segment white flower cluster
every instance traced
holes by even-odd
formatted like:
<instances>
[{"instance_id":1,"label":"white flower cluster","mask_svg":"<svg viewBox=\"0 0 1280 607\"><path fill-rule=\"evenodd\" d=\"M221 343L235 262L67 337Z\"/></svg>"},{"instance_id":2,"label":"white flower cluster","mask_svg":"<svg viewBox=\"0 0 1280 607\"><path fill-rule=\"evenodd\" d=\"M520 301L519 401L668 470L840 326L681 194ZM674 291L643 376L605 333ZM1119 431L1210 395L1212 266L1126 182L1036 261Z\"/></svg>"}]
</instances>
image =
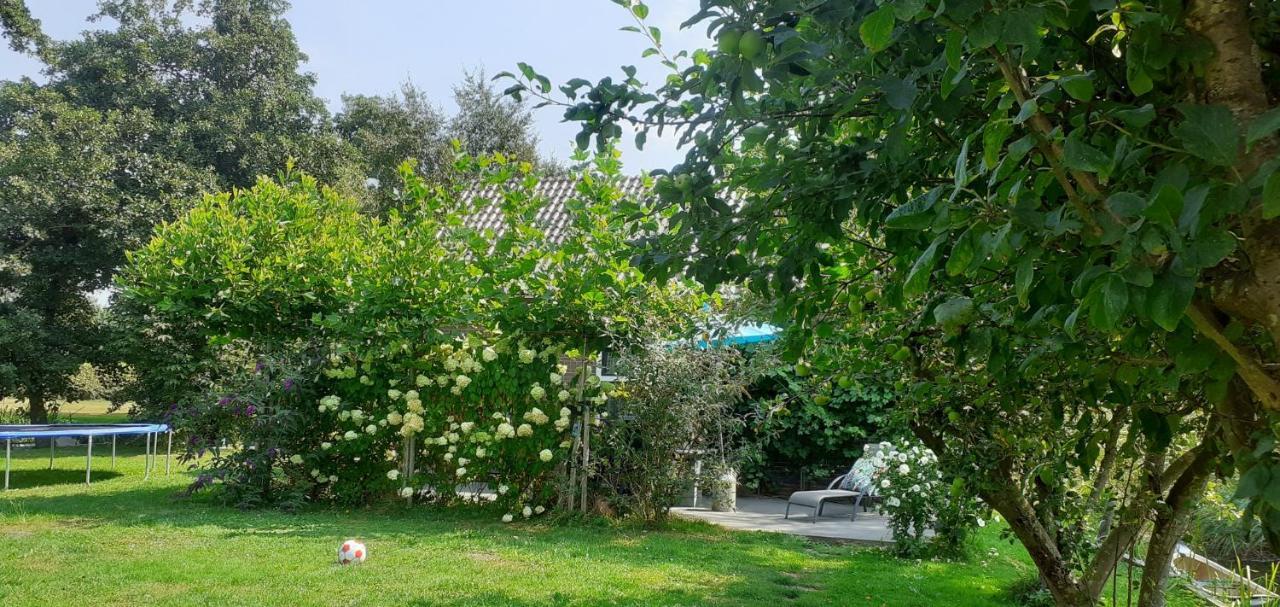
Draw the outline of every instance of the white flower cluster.
<instances>
[{"instance_id":1,"label":"white flower cluster","mask_svg":"<svg viewBox=\"0 0 1280 607\"><path fill-rule=\"evenodd\" d=\"M539 408L535 407L523 415L523 419L528 422L531 422L537 425L543 425L549 422L549 417Z\"/></svg>"},{"instance_id":2,"label":"white flower cluster","mask_svg":"<svg viewBox=\"0 0 1280 607\"><path fill-rule=\"evenodd\" d=\"M319 406L318 410L322 413L326 411L337 411L341 403L341 399L335 395L331 395L323 397L319 401Z\"/></svg>"}]
</instances>

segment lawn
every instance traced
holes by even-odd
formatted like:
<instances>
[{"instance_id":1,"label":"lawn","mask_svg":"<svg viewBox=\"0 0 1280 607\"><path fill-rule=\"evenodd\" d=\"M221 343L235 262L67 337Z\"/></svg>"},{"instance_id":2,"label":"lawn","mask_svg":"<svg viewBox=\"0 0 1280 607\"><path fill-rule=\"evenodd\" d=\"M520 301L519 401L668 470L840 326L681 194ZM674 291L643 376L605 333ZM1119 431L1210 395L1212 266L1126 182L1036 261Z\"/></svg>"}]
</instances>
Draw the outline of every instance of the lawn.
<instances>
[{"instance_id":1,"label":"lawn","mask_svg":"<svg viewBox=\"0 0 1280 607\"><path fill-rule=\"evenodd\" d=\"M66 402L59 405L56 421L63 423L123 423L129 421L126 408L122 408L115 411L109 411L110 403L105 400L90 399ZM0 399L0 413L13 410L24 404L11 399Z\"/></svg>"},{"instance_id":2,"label":"lawn","mask_svg":"<svg viewBox=\"0 0 1280 607\"><path fill-rule=\"evenodd\" d=\"M61 605L89 603L100 605L776 605L992 606L1012 604L1008 589L1035 571L1022 550L1002 540L990 528L979 538L979 556L967 563L922 562L898 560L877 549L814 543L785 536L734 533L684 521L661 533L596 521L500 524L494 516L394 506L358 511L319 509L297 514L239 511L174 495L189 480L183 473L160 477L143 482L141 446L122 446L116 472L110 471L107 458L94 457L95 481L88 489L83 484L83 448L60 448L55 470L49 472L47 456L24 448L15 458L14 489L0 498L0 605ZM372 556L364 565L344 568L333 564L336 548L346 536L365 540Z\"/></svg>"}]
</instances>

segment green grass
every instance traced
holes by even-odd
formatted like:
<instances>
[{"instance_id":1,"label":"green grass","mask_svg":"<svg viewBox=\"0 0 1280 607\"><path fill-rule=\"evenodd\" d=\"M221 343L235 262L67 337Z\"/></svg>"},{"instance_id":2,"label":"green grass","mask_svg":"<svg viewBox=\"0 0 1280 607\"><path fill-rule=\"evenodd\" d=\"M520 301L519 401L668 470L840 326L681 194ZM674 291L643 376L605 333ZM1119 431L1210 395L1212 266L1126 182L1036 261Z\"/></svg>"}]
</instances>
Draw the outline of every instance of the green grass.
<instances>
[{"instance_id":1,"label":"green grass","mask_svg":"<svg viewBox=\"0 0 1280 607\"><path fill-rule=\"evenodd\" d=\"M125 407L113 412L109 412L110 403L105 400L90 399L62 403L58 406L57 421L61 423L124 423L130 421ZM25 405L25 403L10 399L0 399L0 412L15 409Z\"/></svg>"},{"instance_id":2,"label":"green grass","mask_svg":"<svg viewBox=\"0 0 1280 607\"><path fill-rule=\"evenodd\" d=\"M162 475L143 482L141 447L123 447L114 472L95 447L93 486L83 485L83 448L60 448L54 471L48 470L47 453L24 449L15 459L14 490L0 496L0 605L369 605L716 605L801 606L842 605L979 607L1011 605L1009 587L1035 574L1023 551L986 530L979 540L978 557L966 563L904 561L876 549L814 543L786 536L727 532L707 525L681 522L662 532L595 521L549 521L503 525L493 515L394 506L354 511L318 509L297 514L266 511L244 512L174 495L189 480L185 474ZM346 537L362 538L371 552L369 561L355 568L334 565L336 547Z\"/></svg>"}]
</instances>

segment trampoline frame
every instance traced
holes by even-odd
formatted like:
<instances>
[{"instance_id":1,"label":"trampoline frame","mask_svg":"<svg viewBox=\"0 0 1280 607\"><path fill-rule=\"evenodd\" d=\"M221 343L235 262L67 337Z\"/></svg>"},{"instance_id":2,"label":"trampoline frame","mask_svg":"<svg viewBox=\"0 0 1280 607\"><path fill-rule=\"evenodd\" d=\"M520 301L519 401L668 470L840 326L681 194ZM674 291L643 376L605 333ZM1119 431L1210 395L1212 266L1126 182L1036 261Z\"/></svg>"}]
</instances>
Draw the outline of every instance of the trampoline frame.
<instances>
[{"instance_id":1,"label":"trampoline frame","mask_svg":"<svg viewBox=\"0 0 1280 607\"><path fill-rule=\"evenodd\" d=\"M165 466L165 476L170 475L173 431L168 424L55 424L33 425L0 425L0 436L5 442L4 490L10 490L11 451L13 440L28 438L38 439L47 437L50 441L50 458L49 469L53 470L57 438L74 437L87 437L85 484L91 483L94 436L111 436L111 468L115 468L117 436L122 435L144 435L145 448L144 457L144 480L149 479L152 471L156 466L159 434L167 434L167 444Z\"/></svg>"}]
</instances>

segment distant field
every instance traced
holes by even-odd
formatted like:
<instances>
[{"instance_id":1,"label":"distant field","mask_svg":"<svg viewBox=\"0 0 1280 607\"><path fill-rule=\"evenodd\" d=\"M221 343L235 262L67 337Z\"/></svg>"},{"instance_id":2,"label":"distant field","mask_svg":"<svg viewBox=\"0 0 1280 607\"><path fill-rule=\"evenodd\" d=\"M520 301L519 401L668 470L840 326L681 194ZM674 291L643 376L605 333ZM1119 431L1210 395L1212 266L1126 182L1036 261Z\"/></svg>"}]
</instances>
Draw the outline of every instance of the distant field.
<instances>
[{"instance_id":1,"label":"distant field","mask_svg":"<svg viewBox=\"0 0 1280 607\"><path fill-rule=\"evenodd\" d=\"M92 422L121 422L128 421L127 406L114 412L108 412L110 404L107 400L88 400L72 401L61 405L58 410L58 421L79 423ZM25 403L11 399L0 399L0 411L8 411L25 405Z\"/></svg>"}]
</instances>

